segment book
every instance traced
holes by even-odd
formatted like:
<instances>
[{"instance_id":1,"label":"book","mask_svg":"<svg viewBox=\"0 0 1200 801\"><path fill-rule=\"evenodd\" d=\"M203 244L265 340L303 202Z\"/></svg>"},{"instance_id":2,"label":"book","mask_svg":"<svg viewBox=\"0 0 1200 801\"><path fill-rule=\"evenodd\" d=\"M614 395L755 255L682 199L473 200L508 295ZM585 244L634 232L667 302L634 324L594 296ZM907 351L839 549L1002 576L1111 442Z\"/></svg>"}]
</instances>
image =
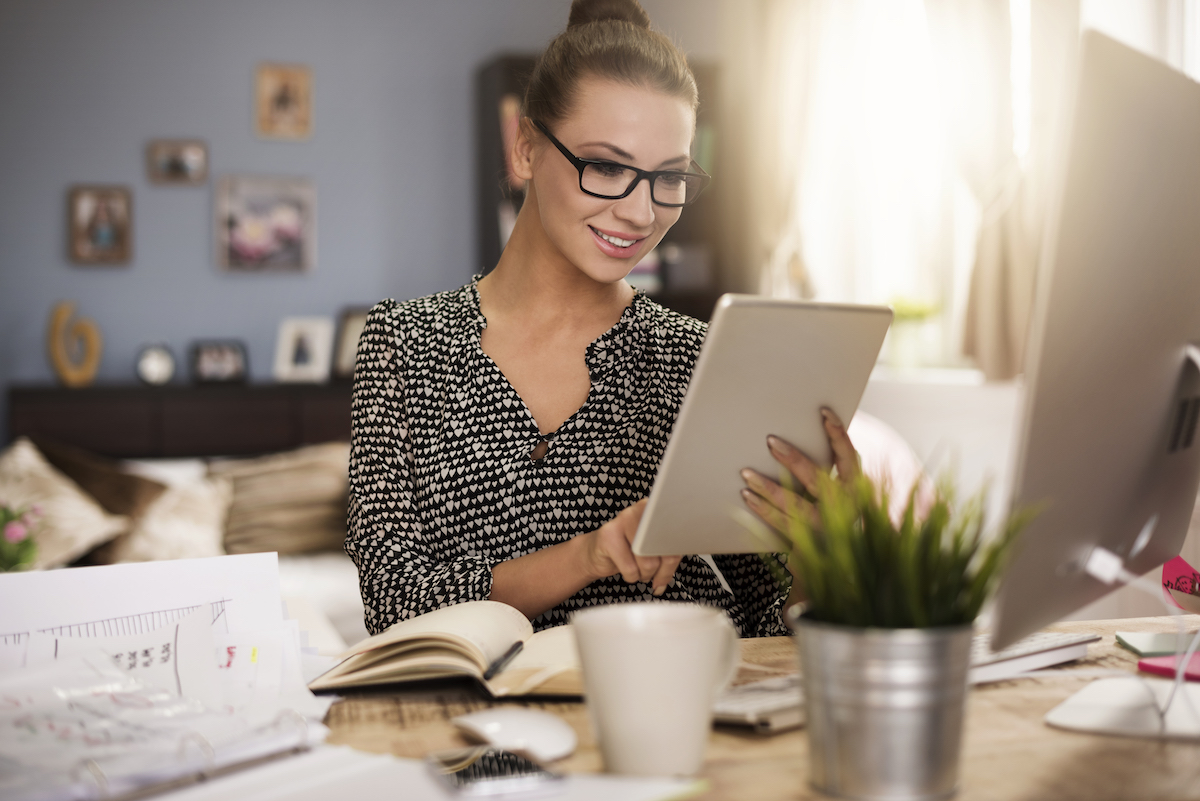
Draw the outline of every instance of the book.
<instances>
[{"instance_id":1,"label":"book","mask_svg":"<svg viewBox=\"0 0 1200 801\"><path fill-rule=\"evenodd\" d=\"M565 625L535 633L528 619L515 608L496 601L470 601L440 609L395 624L379 634L369 637L344 652L335 666L311 682L308 688L317 691L458 677L475 678L493 697L534 695L583 696L583 682L571 627ZM521 646L511 661L503 661L519 642Z\"/></svg>"},{"instance_id":2,"label":"book","mask_svg":"<svg viewBox=\"0 0 1200 801\"><path fill-rule=\"evenodd\" d=\"M1138 662L1138 670L1174 679L1181 655L1172 654L1168 656L1155 657L1143 659ZM1195 653L1185 668L1184 676L1186 681L1200 682L1200 653Z\"/></svg>"}]
</instances>

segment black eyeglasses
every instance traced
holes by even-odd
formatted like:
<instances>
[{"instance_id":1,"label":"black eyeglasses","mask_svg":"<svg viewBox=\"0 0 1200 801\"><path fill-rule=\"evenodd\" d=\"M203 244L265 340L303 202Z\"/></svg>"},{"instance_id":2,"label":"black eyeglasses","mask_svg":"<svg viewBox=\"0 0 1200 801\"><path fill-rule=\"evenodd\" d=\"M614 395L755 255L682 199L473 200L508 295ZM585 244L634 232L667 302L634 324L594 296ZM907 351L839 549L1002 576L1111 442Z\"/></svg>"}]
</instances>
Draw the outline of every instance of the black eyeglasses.
<instances>
[{"instance_id":1,"label":"black eyeglasses","mask_svg":"<svg viewBox=\"0 0 1200 801\"><path fill-rule=\"evenodd\" d=\"M699 195L712 178L693 160L689 166L689 171L671 170L648 171L606 160L578 158L553 136L544 124L534 120L535 125L573 165L579 172L580 189L586 194L603 199L621 199L632 193L639 182L646 178L650 183L652 200L655 204L667 207L681 207L692 203Z\"/></svg>"}]
</instances>

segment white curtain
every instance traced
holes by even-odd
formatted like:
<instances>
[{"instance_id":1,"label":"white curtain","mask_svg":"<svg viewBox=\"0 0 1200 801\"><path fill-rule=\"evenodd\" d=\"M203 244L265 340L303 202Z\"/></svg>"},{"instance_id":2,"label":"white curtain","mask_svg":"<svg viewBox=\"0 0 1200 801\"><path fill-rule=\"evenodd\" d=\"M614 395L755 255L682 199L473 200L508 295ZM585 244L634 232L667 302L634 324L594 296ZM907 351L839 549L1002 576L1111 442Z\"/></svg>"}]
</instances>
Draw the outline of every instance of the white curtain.
<instances>
[{"instance_id":1,"label":"white curtain","mask_svg":"<svg viewBox=\"0 0 1200 801\"><path fill-rule=\"evenodd\" d=\"M1023 342L1031 300L1041 212L1036 184L1030 185L1014 150L1011 0L743 0L731 4L724 24L731 37L727 98L730 153L748 153L735 165L743 179L728 208L730 253L726 257L744 268L732 283L744 290L821 299L895 304L915 316L932 315L926 324L906 323L922 332L922 362L960 364L964 340L981 367L992 377L1006 377L1019 367L1020 347L999 348L995 343ZM1070 9L1076 0L1034 0L1033 5ZM1025 131L1041 137L1043 128L1028 124ZM1034 58L1033 68L1060 68Z\"/></svg>"}]
</instances>

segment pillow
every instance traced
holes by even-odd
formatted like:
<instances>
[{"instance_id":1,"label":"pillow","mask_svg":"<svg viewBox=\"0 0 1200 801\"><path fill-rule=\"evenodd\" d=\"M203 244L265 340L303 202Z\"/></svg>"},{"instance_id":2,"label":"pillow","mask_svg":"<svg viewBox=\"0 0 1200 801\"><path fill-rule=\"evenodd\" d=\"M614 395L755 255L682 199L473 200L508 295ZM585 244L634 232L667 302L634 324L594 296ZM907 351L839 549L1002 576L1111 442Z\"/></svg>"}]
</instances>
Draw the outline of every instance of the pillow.
<instances>
[{"instance_id":1,"label":"pillow","mask_svg":"<svg viewBox=\"0 0 1200 801\"><path fill-rule=\"evenodd\" d=\"M104 558L109 562L148 561L223 556L223 526L232 495L232 481L224 478L204 478L199 480L168 487L145 511L128 534L119 537L104 548Z\"/></svg>"},{"instance_id":2,"label":"pillow","mask_svg":"<svg viewBox=\"0 0 1200 801\"><path fill-rule=\"evenodd\" d=\"M34 437L35 446L50 464L72 480L110 513L136 518L142 515L148 506L166 490L164 483L125 472L119 463L81 449Z\"/></svg>"},{"instance_id":3,"label":"pillow","mask_svg":"<svg viewBox=\"0 0 1200 801\"><path fill-rule=\"evenodd\" d=\"M282 554L341 548L345 539L348 496L349 443L329 443L258 458L220 460L209 463L210 476L230 478L233 483L233 497L226 523L225 548L228 553L276 551Z\"/></svg>"},{"instance_id":4,"label":"pillow","mask_svg":"<svg viewBox=\"0 0 1200 801\"><path fill-rule=\"evenodd\" d=\"M22 436L0 455L0 501L19 507L39 505L45 515L33 534L39 548L34 568L48 568L64 565L128 529L129 518L110 514L69 478L49 464L32 442Z\"/></svg>"}]
</instances>

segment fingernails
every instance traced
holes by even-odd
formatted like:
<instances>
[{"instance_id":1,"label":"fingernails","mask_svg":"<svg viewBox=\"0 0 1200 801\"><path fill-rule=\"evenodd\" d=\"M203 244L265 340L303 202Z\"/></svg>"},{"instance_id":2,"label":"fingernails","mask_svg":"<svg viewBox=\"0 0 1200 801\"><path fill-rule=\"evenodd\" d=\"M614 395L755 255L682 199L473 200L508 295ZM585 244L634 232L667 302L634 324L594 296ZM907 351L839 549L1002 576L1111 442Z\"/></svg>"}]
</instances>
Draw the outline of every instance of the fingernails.
<instances>
[{"instance_id":1,"label":"fingernails","mask_svg":"<svg viewBox=\"0 0 1200 801\"><path fill-rule=\"evenodd\" d=\"M754 485L758 478L757 474L752 470L747 468L740 471L740 475L744 482L749 485Z\"/></svg>"},{"instance_id":2,"label":"fingernails","mask_svg":"<svg viewBox=\"0 0 1200 801\"><path fill-rule=\"evenodd\" d=\"M653 594L655 597L659 597L666 591L666 586L661 586L653 588Z\"/></svg>"},{"instance_id":3,"label":"fingernails","mask_svg":"<svg viewBox=\"0 0 1200 801\"><path fill-rule=\"evenodd\" d=\"M751 505L757 505L758 501L758 496L749 489L743 489L741 492L744 501Z\"/></svg>"},{"instance_id":4,"label":"fingernails","mask_svg":"<svg viewBox=\"0 0 1200 801\"><path fill-rule=\"evenodd\" d=\"M784 441L774 435L767 436L767 443L770 450L774 453L780 455L788 455L792 448Z\"/></svg>"}]
</instances>

